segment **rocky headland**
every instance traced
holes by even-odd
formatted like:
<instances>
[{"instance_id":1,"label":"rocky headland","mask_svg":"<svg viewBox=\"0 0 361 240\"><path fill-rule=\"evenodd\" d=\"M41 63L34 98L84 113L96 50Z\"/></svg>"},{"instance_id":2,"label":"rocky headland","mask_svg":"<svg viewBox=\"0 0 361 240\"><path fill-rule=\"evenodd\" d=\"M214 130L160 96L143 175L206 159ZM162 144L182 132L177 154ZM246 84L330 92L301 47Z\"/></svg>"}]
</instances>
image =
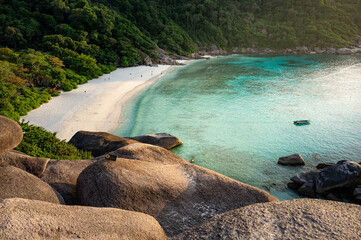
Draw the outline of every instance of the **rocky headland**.
<instances>
[{"instance_id":1,"label":"rocky headland","mask_svg":"<svg viewBox=\"0 0 361 240\"><path fill-rule=\"evenodd\" d=\"M263 48L252 47L240 48L236 47L231 50L227 50L219 48L214 44L212 44L206 47L198 47L196 51L189 55L168 55L164 50L160 49L157 52L157 59L146 56L143 61L143 64L147 66L157 66L157 64L174 65L183 65L182 61L185 61L195 59L208 59L212 56L225 56L235 54L239 54L256 55L260 54L271 55L289 55L316 54L339 55L350 55L361 54L361 39L359 39L354 45L346 47L317 47L299 46L292 48L279 49Z\"/></svg>"},{"instance_id":2,"label":"rocky headland","mask_svg":"<svg viewBox=\"0 0 361 240\"><path fill-rule=\"evenodd\" d=\"M128 138L122 138L108 133L90 132L80 132L74 135L72 141L77 147L91 151L98 156L90 160L56 160L32 157L13 150L22 140L22 131L16 122L0 116L0 192L0 239L168 239L275 239L357 239L361 237L360 230L361 205L323 200L304 199L288 201L280 201L264 191L203 168L192 164L167 150L182 143L179 139L169 134L154 134ZM352 162L350 169L355 167Z\"/></svg>"},{"instance_id":3,"label":"rocky headland","mask_svg":"<svg viewBox=\"0 0 361 240\"><path fill-rule=\"evenodd\" d=\"M202 56L207 55L216 56L220 55L241 54L331 54L344 55L361 54L361 38L357 38L357 39L353 45L346 47L321 47L299 46L291 48L280 49L262 48L257 48L256 46L252 47L236 47L230 50L220 49L214 44L210 45L206 47L198 47L197 51L191 55L194 58L202 58Z\"/></svg>"}]
</instances>

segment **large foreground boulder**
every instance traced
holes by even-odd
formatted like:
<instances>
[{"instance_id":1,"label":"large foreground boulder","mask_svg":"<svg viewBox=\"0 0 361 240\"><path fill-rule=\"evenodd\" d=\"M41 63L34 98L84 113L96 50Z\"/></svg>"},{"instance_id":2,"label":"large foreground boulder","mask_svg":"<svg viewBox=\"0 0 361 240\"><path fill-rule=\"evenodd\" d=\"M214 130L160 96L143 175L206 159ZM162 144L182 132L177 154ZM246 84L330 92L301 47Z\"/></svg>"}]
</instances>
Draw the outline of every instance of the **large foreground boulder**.
<instances>
[{"instance_id":1,"label":"large foreground boulder","mask_svg":"<svg viewBox=\"0 0 361 240\"><path fill-rule=\"evenodd\" d=\"M169 150L170 149L180 145L183 144L178 138L168 133L157 133L155 134L150 134L132 137L129 137L129 139L132 139L142 143L144 143L159 146Z\"/></svg>"},{"instance_id":2,"label":"large foreground boulder","mask_svg":"<svg viewBox=\"0 0 361 240\"><path fill-rule=\"evenodd\" d=\"M2 116L0 116L0 154L8 151L16 147L21 141L23 137L23 133L21 128L19 124L12 120L6 117Z\"/></svg>"},{"instance_id":3,"label":"large foreground boulder","mask_svg":"<svg viewBox=\"0 0 361 240\"><path fill-rule=\"evenodd\" d=\"M117 161L100 160L86 168L78 177L77 186L77 193L82 205L102 207L112 207L141 212L149 214L157 219L168 236L173 236L214 216L227 211L252 204L261 202L278 201L273 196L261 190L234 180L217 173L191 164L174 154L160 147L139 143L125 146L112 153L118 156Z\"/></svg>"},{"instance_id":4,"label":"large foreground boulder","mask_svg":"<svg viewBox=\"0 0 361 240\"><path fill-rule=\"evenodd\" d=\"M361 207L357 205L339 202L309 199L298 199L288 201L256 204L225 213L215 217L171 239L176 240L221 239L297 239L301 240L326 239L361 239L361 223L360 219L361 213Z\"/></svg>"},{"instance_id":5,"label":"large foreground boulder","mask_svg":"<svg viewBox=\"0 0 361 240\"><path fill-rule=\"evenodd\" d=\"M32 174L38 177L41 177L44 172L48 162L51 159L47 158L43 158L33 157L17 151L13 150L10 151L2 154L0 154L0 165L1 167L8 166L13 166L19 168Z\"/></svg>"},{"instance_id":6,"label":"large foreground boulder","mask_svg":"<svg viewBox=\"0 0 361 240\"><path fill-rule=\"evenodd\" d=\"M41 179L47 183L51 186L58 192L59 192L64 199L67 205L74 205L79 203L76 197L76 182L79 175L84 169L95 162L95 160L50 160L43 175Z\"/></svg>"},{"instance_id":7,"label":"large foreground boulder","mask_svg":"<svg viewBox=\"0 0 361 240\"><path fill-rule=\"evenodd\" d=\"M167 239L162 229L154 218L145 214L117 209L105 208L96 208L77 206L66 206L53 204L40 201L20 199L7 199L0 202L0 223L0 239L122 239L126 240L137 239L152 240L161 239Z\"/></svg>"},{"instance_id":8,"label":"large foreground boulder","mask_svg":"<svg viewBox=\"0 0 361 240\"><path fill-rule=\"evenodd\" d=\"M63 203L64 201L49 185L33 175L13 166L8 166L6 167L0 167L0 199L13 198L21 198L38 200L50 202L55 203Z\"/></svg>"},{"instance_id":9,"label":"large foreground boulder","mask_svg":"<svg viewBox=\"0 0 361 240\"><path fill-rule=\"evenodd\" d=\"M103 132L97 132L79 131L70 139L69 143L73 144L77 148L82 150L89 151L96 157L107 153L115 150L119 148L133 143L137 143L137 141L120 137L109 133Z\"/></svg>"}]
</instances>

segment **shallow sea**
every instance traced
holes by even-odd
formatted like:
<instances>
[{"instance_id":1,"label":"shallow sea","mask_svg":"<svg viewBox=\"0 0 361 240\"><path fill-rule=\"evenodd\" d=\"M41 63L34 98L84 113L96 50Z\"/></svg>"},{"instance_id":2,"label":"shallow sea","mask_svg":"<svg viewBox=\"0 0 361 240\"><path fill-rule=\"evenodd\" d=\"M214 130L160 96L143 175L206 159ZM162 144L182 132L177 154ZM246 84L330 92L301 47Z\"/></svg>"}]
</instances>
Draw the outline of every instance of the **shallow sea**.
<instances>
[{"instance_id":1,"label":"shallow sea","mask_svg":"<svg viewBox=\"0 0 361 240\"><path fill-rule=\"evenodd\" d=\"M160 132L168 132L180 138L185 144L171 151L188 160L194 158L197 165L213 170L235 179L265 190L282 200L298 198L297 194L287 189L286 184L290 177L303 171L312 170L319 162L336 162L343 159L361 162L361 56L310 55L286 56L255 56L233 55L214 59L196 61L169 74L133 98L125 107L121 126L114 133L120 136L132 136ZM278 157L300 152L306 162L306 167L288 167L277 165ZM310 119L312 124L302 126L293 125L293 120Z\"/></svg>"}]
</instances>

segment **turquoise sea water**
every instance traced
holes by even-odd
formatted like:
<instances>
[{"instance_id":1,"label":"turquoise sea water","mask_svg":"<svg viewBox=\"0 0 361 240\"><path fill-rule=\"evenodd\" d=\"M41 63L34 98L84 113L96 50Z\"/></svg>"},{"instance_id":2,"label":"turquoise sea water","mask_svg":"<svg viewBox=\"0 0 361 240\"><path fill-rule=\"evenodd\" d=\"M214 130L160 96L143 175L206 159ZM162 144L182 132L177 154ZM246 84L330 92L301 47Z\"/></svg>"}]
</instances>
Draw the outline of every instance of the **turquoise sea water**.
<instances>
[{"instance_id":1,"label":"turquoise sea water","mask_svg":"<svg viewBox=\"0 0 361 240\"><path fill-rule=\"evenodd\" d=\"M265 190L282 200L300 197L295 193L285 187L290 177L303 171L313 169L319 162L336 162L343 159L361 162L361 56L334 56L316 55L294 56L251 56L234 55L225 57L197 61L187 66L178 69L156 83L129 102L125 108L122 126L113 133L122 136L132 136L160 132L168 132L180 138L185 144L172 151L187 160L194 158L197 165L213 170L243 182ZM307 164L303 167L286 167L277 165L278 157L300 152ZM295 126L292 120L310 119L312 124L304 126Z\"/></svg>"}]
</instances>

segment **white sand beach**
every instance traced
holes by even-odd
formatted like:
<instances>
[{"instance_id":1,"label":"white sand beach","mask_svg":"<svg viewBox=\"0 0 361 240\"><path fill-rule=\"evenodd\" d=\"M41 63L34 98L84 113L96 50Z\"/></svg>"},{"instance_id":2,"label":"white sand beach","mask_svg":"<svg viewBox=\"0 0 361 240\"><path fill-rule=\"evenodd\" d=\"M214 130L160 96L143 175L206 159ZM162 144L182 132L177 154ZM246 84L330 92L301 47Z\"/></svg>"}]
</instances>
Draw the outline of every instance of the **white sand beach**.
<instances>
[{"instance_id":1,"label":"white sand beach","mask_svg":"<svg viewBox=\"0 0 361 240\"><path fill-rule=\"evenodd\" d=\"M89 81L85 84L77 86L78 88L71 91L62 93L37 109L33 110L21 118L33 125L44 127L48 131L56 132L59 139L64 139L68 141L76 132L81 130L88 131L110 131L118 127L120 124L122 105L134 95L138 91L154 82L175 67L167 65L160 65L156 67L141 66L126 68L121 68L111 73Z\"/></svg>"}]
</instances>

